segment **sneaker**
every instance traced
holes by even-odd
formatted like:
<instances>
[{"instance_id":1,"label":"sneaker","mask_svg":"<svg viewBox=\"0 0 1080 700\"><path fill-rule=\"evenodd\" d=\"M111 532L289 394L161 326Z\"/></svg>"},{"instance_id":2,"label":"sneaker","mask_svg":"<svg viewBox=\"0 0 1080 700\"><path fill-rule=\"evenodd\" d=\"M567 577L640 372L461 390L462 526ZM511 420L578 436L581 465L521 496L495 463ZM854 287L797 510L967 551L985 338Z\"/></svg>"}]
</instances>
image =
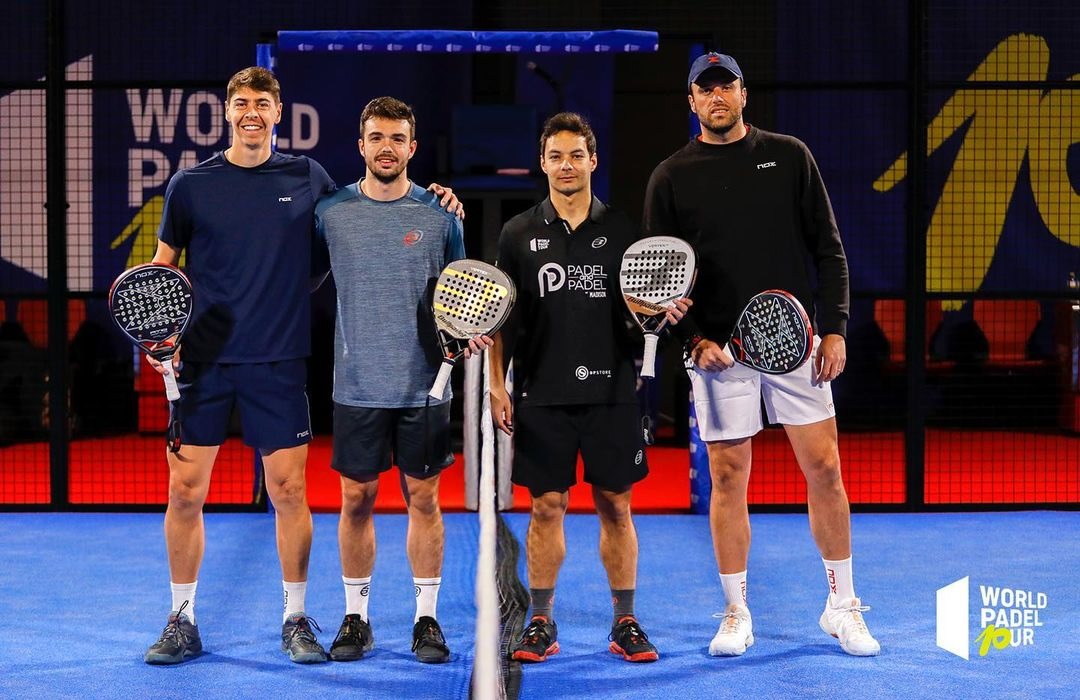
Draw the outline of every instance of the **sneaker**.
<instances>
[{"instance_id":1,"label":"sneaker","mask_svg":"<svg viewBox=\"0 0 1080 700\"><path fill-rule=\"evenodd\" d=\"M752 620L750 612L746 606L730 604L724 612L713 616L723 619L709 646L709 653L713 656L735 656L742 655L754 642L752 630Z\"/></svg>"},{"instance_id":2,"label":"sneaker","mask_svg":"<svg viewBox=\"0 0 1080 700\"><path fill-rule=\"evenodd\" d=\"M560 649L557 639L557 626L554 620L549 621L545 616L535 616L523 631L520 639L511 653L511 659L518 661L536 663L545 661L548 656L558 653Z\"/></svg>"},{"instance_id":3,"label":"sneaker","mask_svg":"<svg viewBox=\"0 0 1080 700\"><path fill-rule=\"evenodd\" d=\"M443 663L449 660L450 653L440 626L435 618L428 616L423 616L414 624L412 650L421 663Z\"/></svg>"},{"instance_id":4,"label":"sneaker","mask_svg":"<svg viewBox=\"0 0 1080 700\"><path fill-rule=\"evenodd\" d=\"M302 664L321 663L327 661L327 655L324 649L318 641L312 628L321 632L321 629L315 621L302 613L295 613L287 618L282 627L281 641L281 648L283 652L287 652L291 661Z\"/></svg>"},{"instance_id":5,"label":"sneaker","mask_svg":"<svg viewBox=\"0 0 1080 700\"><path fill-rule=\"evenodd\" d=\"M863 612L869 611L871 607L862 605L859 598L851 598L841 601L831 592L818 624L824 632L838 639L843 650L850 655L859 656L874 656L880 652L880 645L871 635L862 616Z\"/></svg>"},{"instance_id":6,"label":"sneaker","mask_svg":"<svg viewBox=\"0 0 1080 700\"><path fill-rule=\"evenodd\" d=\"M632 662L647 662L656 661L659 656L655 646L649 641L647 636L636 619L631 616L621 617L613 626L609 638L610 642L609 649L612 653L619 654L626 660Z\"/></svg>"},{"instance_id":7,"label":"sneaker","mask_svg":"<svg viewBox=\"0 0 1080 700\"><path fill-rule=\"evenodd\" d=\"M188 615L183 612L188 604L186 600L177 611L170 613L167 623L158 640L149 647L144 657L145 663L156 665L177 664L199 655L202 651L202 644L197 626L192 623Z\"/></svg>"},{"instance_id":8,"label":"sneaker","mask_svg":"<svg viewBox=\"0 0 1080 700\"><path fill-rule=\"evenodd\" d=\"M372 629L369 622L364 620L357 614L348 614L344 618L336 637L332 644L329 653L330 658L336 661L351 661L360 659L367 652L373 648L374 641Z\"/></svg>"}]
</instances>

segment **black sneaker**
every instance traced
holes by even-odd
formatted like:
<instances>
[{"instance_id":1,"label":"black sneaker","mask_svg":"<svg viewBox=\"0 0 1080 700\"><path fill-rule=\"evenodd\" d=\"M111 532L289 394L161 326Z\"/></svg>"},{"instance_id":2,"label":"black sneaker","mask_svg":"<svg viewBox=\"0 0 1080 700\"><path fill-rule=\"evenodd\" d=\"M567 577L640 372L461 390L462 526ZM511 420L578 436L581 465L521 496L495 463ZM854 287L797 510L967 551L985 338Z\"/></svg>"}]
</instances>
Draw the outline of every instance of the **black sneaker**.
<instances>
[{"instance_id":1,"label":"black sneaker","mask_svg":"<svg viewBox=\"0 0 1080 700\"><path fill-rule=\"evenodd\" d=\"M428 616L423 616L414 624L412 649L418 660L424 663L443 663L449 660L450 653L440 626L435 618Z\"/></svg>"},{"instance_id":2,"label":"black sneaker","mask_svg":"<svg viewBox=\"0 0 1080 700\"><path fill-rule=\"evenodd\" d=\"M326 652L318 641L312 628L321 632L321 629L315 621L302 613L295 613L286 620L282 627L282 638L281 649L289 654L290 660L296 663L306 664L327 662Z\"/></svg>"},{"instance_id":3,"label":"black sneaker","mask_svg":"<svg viewBox=\"0 0 1080 700\"><path fill-rule=\"evenodd\" d=\"M360 659L367 652L373 648L374 641L372 629L369 622L364 620L357 614L348 614L344 618L329 653L330 658L336 661L351 661Z\"/></svg>"},{"instance_id":4,"label":"black sneaker","mask_svg":"<svg viewBox=\"0 0 1080 700\"><path fill-rule=\"evenodd\" d=\"M649 642L647 636L635 618L631 616L622 617L614 626L609 636L610 642L609 649L612 653L619 654L626 660L632 662L648 662L655 661L660 657L654 645Z\"/></svg>"},{"instance_id":5,"label":"black sneaker","mask_svg":"<svg viewBox=\"0 0 1080 700\"><path fill-rule=\"evenodd\" d=\"M159 639L148 649L143 660L148 664L158 665L169 664L177 664L199 655L202 651L202 646L198 628L183 611L189 605L186 600L176 612L171 613Z\"/></svg>"},{"instance_id":6,"label":"black sneaker","mask_svg":"<svg viewBox=\"0 0 1080 700\"><path fill-rule=\"evenodd\" d=\"M533 618L523 631L520 639L511 654L513 660L536 663L545 661L547 657L558 652L560 648L557 639L557 625L553 620L549 621L546 617L538 616Z\"/></svg>"}]
</instances>

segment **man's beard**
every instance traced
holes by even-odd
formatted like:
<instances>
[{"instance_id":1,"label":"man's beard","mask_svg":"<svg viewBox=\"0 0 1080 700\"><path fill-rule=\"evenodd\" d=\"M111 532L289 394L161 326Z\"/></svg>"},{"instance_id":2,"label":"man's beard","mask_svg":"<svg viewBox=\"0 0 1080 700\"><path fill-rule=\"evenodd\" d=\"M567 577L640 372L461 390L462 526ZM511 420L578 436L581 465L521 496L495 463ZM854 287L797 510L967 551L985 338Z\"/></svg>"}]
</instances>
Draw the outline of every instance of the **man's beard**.
<instances>
[{"instance_id":1,"label":"man's beard","mask_svg":"<svg viewBox=\"0 0 1080 700\"><path fill-rule=\"evenodd\" d=\"M406 164L402 163L398 163L399 167L388 173L384 173L372 168L370 169L374 178L384 185L393 183L398 179L405 170Z\"/></svg>"}]
</instances>

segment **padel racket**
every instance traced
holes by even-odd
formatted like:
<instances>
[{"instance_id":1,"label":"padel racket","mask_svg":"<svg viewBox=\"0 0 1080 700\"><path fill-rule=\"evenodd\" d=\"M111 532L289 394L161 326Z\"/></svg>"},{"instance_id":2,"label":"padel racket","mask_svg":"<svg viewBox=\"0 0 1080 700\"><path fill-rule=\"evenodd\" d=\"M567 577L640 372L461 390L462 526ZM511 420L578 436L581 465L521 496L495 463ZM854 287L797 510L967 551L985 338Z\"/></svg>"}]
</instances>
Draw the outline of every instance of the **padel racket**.
<instances>
[{"instance_id":1,"label":"padel racket","mask_svg":"<svg viewBox=\"0 0 1080 700\"><path fill-rule=\"evenodd\" d=\"M470 259L463 259L449 263L436 281L432 308L443 351L443 361L429 395L433 398L442 399L454 365L468 346L468 341L476 335L492 335L500 328L509 315L516 297L516 289L511 279L501 270L487 263Z\"/></svg>"},{"instance_id":2,"label":"padel racket","mask_svg":"<svg viewBox=\"0 0 1080 700\"><path fill-rule=\"evenodd\" d=\"M624 300L645 337L645 347L641 372L641 377L653 377L656 351L660 333L667 324L666 314L674 300L687 296L692 288L696 274L696 255L690 244L681 239L665 236L655 236L641 239L630 246L623 254L620 270L620 285Z\"/></svg>"},{"instance_id":3,"label":"padel racket","mask_svg":"<svg viewBox=\"0 0 1080 700\"><path fill-rule=\"evenodd\" d=\"M796 297L784 290L768 290L753 296L738 318L727 349L736 362L767 374L785 374L800 368L811 355L813 348L813 331L808 315Z\"/></svg>"},{"instance_id":4,"label":"padel racket","mask_svg":"<svg viewBox=\"0 0 1080 700\"><path fill-rule=\"evenodd\" d=\"M111 314L118 327L133 343L162 364L169 365L190 319L193 301L191 285L186 275L174 266L162 263L151 263L133 267L120 274L113 283L109 293L109 306ZM180 394L172 367L163 377L169 401L179 400ZM179 425L170 425L168 444L175 453L179 448Z\"/></svg>"}]
</instances>

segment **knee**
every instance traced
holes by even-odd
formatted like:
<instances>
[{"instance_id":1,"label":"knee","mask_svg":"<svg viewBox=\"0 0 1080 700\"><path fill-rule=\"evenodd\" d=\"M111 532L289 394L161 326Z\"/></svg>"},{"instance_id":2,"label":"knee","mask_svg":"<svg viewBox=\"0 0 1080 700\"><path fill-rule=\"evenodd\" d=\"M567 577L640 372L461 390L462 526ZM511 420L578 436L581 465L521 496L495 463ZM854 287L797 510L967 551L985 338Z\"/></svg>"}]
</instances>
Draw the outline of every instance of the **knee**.
<instances>
[{"instance_id":1,"label":"knee","mask_svg":"<svg viewBox=\"0 0 1080 700\"><path fill-rule=\"evenodd\" d=\"M268 493L276 510L289 510L300 507L306 503L306 482L303 476L286 478L272 482L267 482Z\"/></svg>"},{"instance_id":2,"label":"knee","mask_svg":"<svg viewBox=\"0 0 1080 700\"><path fill-rule=\"evenodd\" d=\"M541 525L550 525L560 523L564 516L568 502L566 494L554 492L548 492L532 499L531 520Z\"/></svg>"},{"instance_id":3,"label":"knee","mask_svg":"<svg viewBox=\"0 0 1080 700\"><path fill-rule=\"evenodd\" d=\"M343 484L342 493L342 516L354 520L362 520L370 518L373 512L378 490L378 480L374 480L367 482L359 482L351 481Z\"/></svg>"},{"instance_id":4,"label":"knee","mask_svg":"<svg viewBox=\"0 0 1080 700\"><path fill-rule=\"evenodd\" d=\"M722 493L739 490L748 482L749 466L738 462L726 461L710 463L710 470L713 493Z\"/></svg>"},{"instance_id":5,"label":"knee","mask_svg":"<svg viewBox=\"0 0 1080 700\"><path fill-rule=\"evenodd\" d=\"M183 477L176 474L171 474L169 484L169 507L185 511L200 511L206 498L207 486L201 480Z\"/></svg>"},{"instance_id":6,"label":"knee","mask_svg":"<svg viewBox=\"0 0 1080 700\"><path fill-rule=\"evenodd\" d=\"M427 518L436 518L440 513L440 508L437 488L433 487L429 487L425 484L423 487L411 489L408 495L408 510L411 515Z\"/></svg>"},{"instance_id":7,"label":"knee","mask_svg":"<svg viewBox=\"0 0 1080 700\"><path fill-rule=\"evenodd\" d=\"M835 453L827 453L816 456L802 468L808 481L820 487L842 488L842 481L839 455Z\"/></svg>"},{"instance_id":8,"label":"knee","mask_svg":"<svg viewBox=\"0 0 1080 700\"><path fill-rule=\"evenodd\" d=\"M631 523L631 513L629 493L625 494L615 494L597 493L594 499L601 524L618 527L628 527Z\"/></svg>"}]
</instances>

